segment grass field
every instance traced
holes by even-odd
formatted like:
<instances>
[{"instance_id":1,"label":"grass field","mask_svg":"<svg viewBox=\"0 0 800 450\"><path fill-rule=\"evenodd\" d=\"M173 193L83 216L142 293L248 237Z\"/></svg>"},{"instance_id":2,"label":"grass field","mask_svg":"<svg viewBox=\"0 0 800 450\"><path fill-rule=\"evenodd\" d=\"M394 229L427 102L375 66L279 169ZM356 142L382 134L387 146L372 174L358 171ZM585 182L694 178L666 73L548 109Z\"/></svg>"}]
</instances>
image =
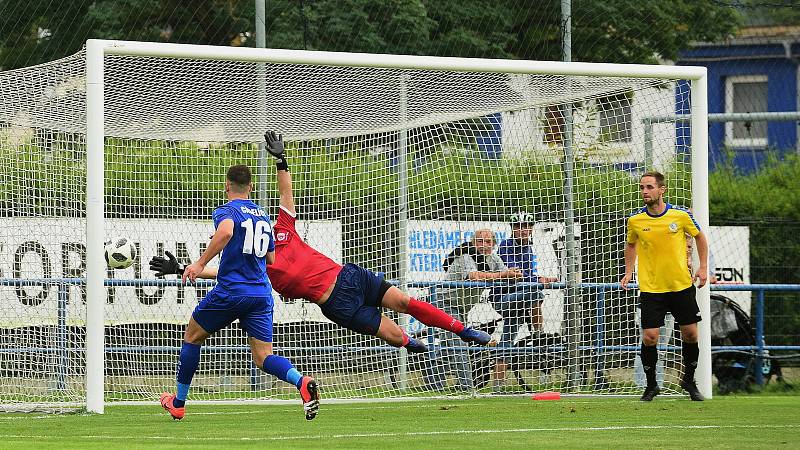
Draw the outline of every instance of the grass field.
<instances>
[{"instance_id":1,"label":"grass field","mask_svg":"<svg viewBox=\"0 0 800 450\"><path fill-rule=\"evenodd\" d=\"M661 447L716 448L798 448L800 444L800 396L758 395L717 397L704 403L675 398L659 398L648 404L633 398L596 398L572 397L554 401L535 401L519 397L372 403L324 404L314 421L304 421L301 405L190 405L183 421L172 421L155 402L150 406L108 406L104 415L78 414L61 415L32 413L0 415L0 448L200 448L241 448L248 447L295 448L433 449L452 448L638 448Z\"/></svg>"}]
</instances>

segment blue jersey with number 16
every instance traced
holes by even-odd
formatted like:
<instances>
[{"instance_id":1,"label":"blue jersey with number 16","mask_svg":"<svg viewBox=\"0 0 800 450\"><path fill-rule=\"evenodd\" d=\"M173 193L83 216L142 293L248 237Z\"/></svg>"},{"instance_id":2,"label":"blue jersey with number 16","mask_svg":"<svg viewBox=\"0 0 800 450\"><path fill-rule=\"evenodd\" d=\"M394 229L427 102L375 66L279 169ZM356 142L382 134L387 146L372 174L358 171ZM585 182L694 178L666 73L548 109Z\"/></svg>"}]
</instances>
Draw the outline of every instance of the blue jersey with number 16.
<instances>
[{"instance_id":1,"label":"blue jersey with number 16","mask_svg":"<svg viewBox=\"0 0 800 450\"><path fill-rule=\"evenodd\" d=\"M266 254L275 250L272 227L269 216L260 206L249 200L235 199L215 209L212 215L215 229L226 219L233 220L233 235L221 253L215 290L236 296L272 296L272 288L266 273Z\"/></svg>"}]
</instances>

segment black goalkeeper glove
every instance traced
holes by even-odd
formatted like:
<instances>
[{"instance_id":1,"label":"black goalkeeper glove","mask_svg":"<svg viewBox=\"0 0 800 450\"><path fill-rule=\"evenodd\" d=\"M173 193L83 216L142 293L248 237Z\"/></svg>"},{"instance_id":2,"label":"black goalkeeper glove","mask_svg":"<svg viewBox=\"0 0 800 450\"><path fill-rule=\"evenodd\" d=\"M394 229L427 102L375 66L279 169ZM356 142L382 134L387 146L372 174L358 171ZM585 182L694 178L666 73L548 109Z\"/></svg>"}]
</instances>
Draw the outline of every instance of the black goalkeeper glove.
<instances>
[{"instance_id":1,"label":"black goalkeeper glove","mask_svg":"<svg viewBox=\"0 0 800 450\"><path fill-rule=\"evenodd\" d=\"M174 255L168 251L164 252L169 259L157 256L154 256L149 263L150 270L158 272L155 275L159 277L166 275L173 274L182 275L184 272L185 266L181 267Z\"/></svg>"},{"instance_id":2,"label":"black goalkeeper glove","mask_svg":"<svg viewBox=\"0 0 800 450\"><path fill-rule=\"evenodd\" d=\"M288 165L285 156L285 150L282 135L278 135L273 131L267 130L264 135L268 152L277 159L276 168L280 170L288 171Z\"/></svg>"}]
</instances>

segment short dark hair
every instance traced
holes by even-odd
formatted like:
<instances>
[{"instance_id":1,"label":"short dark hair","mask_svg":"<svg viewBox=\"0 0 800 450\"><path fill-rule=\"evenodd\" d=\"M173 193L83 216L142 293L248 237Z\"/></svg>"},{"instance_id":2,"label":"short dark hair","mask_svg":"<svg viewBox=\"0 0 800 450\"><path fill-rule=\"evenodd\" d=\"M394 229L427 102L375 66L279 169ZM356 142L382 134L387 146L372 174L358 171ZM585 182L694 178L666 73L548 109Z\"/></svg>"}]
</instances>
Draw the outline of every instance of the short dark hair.
<instances>
[{"instance_id":1,"label":"short dark hair","mask_svg":"<svg viewBox=\"0 0 800 450\"><path fill-rule=\"evenodd\" d=\"M229 182L237 187L237 191L245 191L250 185L252 178L252 174L250 168L246 165L242 164L240 165L233 165L228 169L226 178Z\"/></svg>"},{"instance_id":2,"label":"short dark hair","mask_svg":"<svg viewBox=\"0 0 800 450\"><path fill-rule=\"evenodd\" d=\"M659 187L665 186L665 178L663 174L657 171L648 171L643 174L640 178L640 180L644 178L645 177L651 177L655 178L656 182Z\"/></svg>"}]
</instances>

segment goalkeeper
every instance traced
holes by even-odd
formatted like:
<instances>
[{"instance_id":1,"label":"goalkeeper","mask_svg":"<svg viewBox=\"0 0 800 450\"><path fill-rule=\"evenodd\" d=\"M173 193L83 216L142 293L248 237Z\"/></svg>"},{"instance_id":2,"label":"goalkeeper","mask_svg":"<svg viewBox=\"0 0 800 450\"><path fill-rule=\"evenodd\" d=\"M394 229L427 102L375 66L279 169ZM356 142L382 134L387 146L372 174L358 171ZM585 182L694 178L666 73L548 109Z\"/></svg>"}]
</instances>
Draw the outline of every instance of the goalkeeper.
<instances>
[{"instance_id":1,"label":"goalkeeper","mask_svg":"<svg viewBox=\"0 0 800 450\"><path fill-rule=\"evenodd\" d=\"M427 351L425 344L407 335L401 327L380 312L381 306L411 315L424 324L453 332L466 342L482 345L490 344L491 338L488 333L465 326L459 321L433 305L410 297L398 288L391 285L380 275L354 264L340 265L308 245L295 230L296 217L291 178L285 156L283 139L274 132L268 131L265 135L268 150L277 160L277 181L280 198L280 209L274 229L276 258L268 267L270 281L274 289L285 298L305 299L318 305L325 316L336 324L359 333L378 337L395 347L405 347L410 353L421 353ZM180 271L177 262L170 256L170 261L155 256L151 262L151 269L166 273L174 273ZM168 271L159 270L169 265Z\"/></svg>"}]
</instances>

